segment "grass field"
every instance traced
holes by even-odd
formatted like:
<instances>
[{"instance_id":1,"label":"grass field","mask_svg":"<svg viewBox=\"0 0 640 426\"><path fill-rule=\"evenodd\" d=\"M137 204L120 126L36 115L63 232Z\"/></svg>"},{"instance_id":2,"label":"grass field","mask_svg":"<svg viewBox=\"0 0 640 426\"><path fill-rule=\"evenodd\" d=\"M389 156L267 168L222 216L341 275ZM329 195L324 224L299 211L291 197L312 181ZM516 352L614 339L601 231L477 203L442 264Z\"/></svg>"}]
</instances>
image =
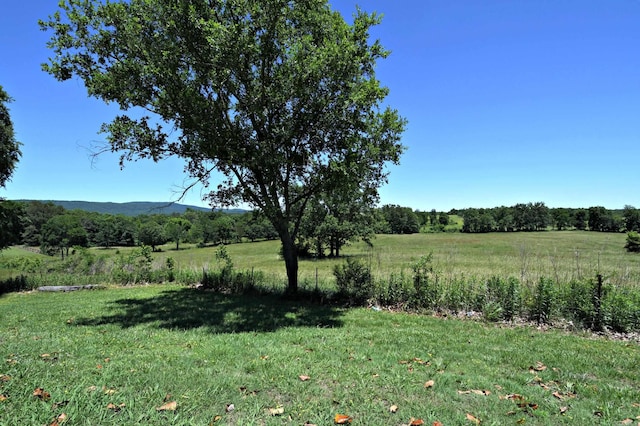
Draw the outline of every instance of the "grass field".
<instances>
[{"instance_id":1,"label":"grass field","mask_svg":"<svg viewBox=\"0 0 640 426\"><path fill-rule=\"evenodd\" d=\"M560 282L567 282L574 278L594 277L599 272L613 283L623 285L640 285L640 256L624 250L625 234L570 231L562 232L466 234L452 233L402 235L378 235L373 242L373 249L361 242L344 248L344 256L359 257L370 263L374 274L383 278L393 272L410 269L411 265L422 256L433 252L436 268L444 275L491 276L513 276L526 281L536 282L540 276L546 276ZM257 269L285 280L284 264L278 257L279 241L269 241L246 244L231 244L227 249L237 269ZM215 265L214 255L216 248L199 249L192 247L177 251L171 249L172 245L165 245L161 253L154 254L159 265L168 257L173 257L180 268L200 269L208 265ZM320 280L333 280L332 270L335 265L342 263L343 259L300 260L300 281L315 283L316 271Z\"/></svg>"},{"instance_id":2,"label":"grass field","mask_svg":"<svg viewBox=\"0 0 640 426\"><path fill-rule=\"evenodd\" d=\"M554 232L473 234L449 233L398 235L378 235L373 241L373 248L361 242L345 247L343 254L349 257L358 257L369 263L375 276L385 277L394 272L410 270L412 264L422 256L433 252L434 263L440 274L447 276L460 275L484 277L491 276L516 277L526 282L536 282L541 275L551 278L558 282L567 282L573 279L591 278L600 273L615 285L640 285L640 255L624 251L625 234L572 231ZM284 262L279 258L279 241L265 241L252 243L232 244L226 247L237 270L259 270L283 283L286 278ZM193 245L183 244L178 252L173 244L167 244L161 247L162 252L152 253L156 267L163 265L169 256L175 260L177 269L191 269L200 271L204 268L217 269L215 257L216 247L197 248ZM300 260L300 281L315 285L316 275L324 283L333 281L333 268L345 260L328 258L320 260ZM13 248L0 252L0 259L14 258L23 256L53 259L18 248ZM119 252L128 252L129 248L109 249L91 249L98 255L113 257Z\"/></svg>"},{"instance_id":3,"label":"grass field","mask_svg":"<svg viewBox=\"0 0 640 426\"><path fill-rule=\"evenodd\" d=\"M412 418L449 425L484 424L619 424L624 421L636 423L640 412L640 349L637 343L609 340L554 330L542 331L529 327L513 327L360 308L346 310L331 306L299 304L270 296L229 296L170 285L156 285L67 293L14 293L0 296L0 425L51 425L57 418L70 425L144 424L149 425L332 425L336 414L352 416L352 425L407 425Z\"/></svg>"}]
</instances>

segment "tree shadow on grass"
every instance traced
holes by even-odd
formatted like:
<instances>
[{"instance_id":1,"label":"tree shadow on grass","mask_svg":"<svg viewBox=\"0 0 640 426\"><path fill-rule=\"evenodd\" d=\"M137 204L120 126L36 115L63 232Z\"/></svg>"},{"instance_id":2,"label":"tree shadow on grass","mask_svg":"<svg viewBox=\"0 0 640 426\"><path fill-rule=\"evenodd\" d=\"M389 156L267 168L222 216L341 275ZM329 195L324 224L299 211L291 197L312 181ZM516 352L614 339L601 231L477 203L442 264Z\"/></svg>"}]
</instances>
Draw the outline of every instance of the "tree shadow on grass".
<instances>
[{"instance_id":1,"label":"tree shadow on grass","mask_svg":"<svg viewBox=\"0 0 640 426\"><path fill-rule=\"evenodd\" d=\"M110 313L93 318L78 318L75 324L88 326L107 325L111 324L126 328L146 324L155 325L160 328L179 330L206 328L210 333L271 332L286 327L316 327L329 328L342 326L341 316L342 310L335 307L304 302L287 300L274 295L227 295L218 293L201 291L189 288L165 291L156 296L147 298L126 298L113 301L107 308Z\"/></svg>"}]
</instances>

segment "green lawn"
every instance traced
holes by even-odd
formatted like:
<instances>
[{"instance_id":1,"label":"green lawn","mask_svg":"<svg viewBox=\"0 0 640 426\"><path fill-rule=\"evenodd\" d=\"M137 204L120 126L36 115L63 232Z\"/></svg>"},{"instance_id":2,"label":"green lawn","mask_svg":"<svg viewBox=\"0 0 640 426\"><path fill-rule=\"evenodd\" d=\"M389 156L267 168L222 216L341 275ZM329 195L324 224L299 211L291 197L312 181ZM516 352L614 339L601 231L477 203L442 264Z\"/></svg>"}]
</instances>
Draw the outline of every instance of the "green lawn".
<instances>
[{"instance_id":1,"label":"green lawn","mask_svg":"<svg viewBox=\"0 0 640 426\"><path fill-rule=\"evenodd\" d=\"M445 425L472 424L467 413L487 424L616 424L640 415L640 352L638 344L567 333L558 330L542 331L529 327L507 327L485 323L381 311L301 304L273 297L229 296L174 286L158 285L67 293L11 293L0 297L0 424L48 425L64 412L67 425L141 424L150 425L331 425L336 414L353 416L353 425L407 425L412 417L423 419L429 425L438 420ZM157 411L162 405L176 402L176 410ZM40 397L32 395L40 387Z\"/></svg>"}]
</instances>

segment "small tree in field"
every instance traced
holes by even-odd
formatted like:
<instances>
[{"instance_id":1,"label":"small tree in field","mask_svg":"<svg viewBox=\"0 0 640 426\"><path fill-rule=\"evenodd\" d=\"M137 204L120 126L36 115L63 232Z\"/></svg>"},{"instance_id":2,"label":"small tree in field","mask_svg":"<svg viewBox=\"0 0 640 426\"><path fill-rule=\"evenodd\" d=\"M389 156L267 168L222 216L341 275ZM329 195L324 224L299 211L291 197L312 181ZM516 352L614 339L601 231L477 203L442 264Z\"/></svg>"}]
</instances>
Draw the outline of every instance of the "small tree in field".
<instances>
[{"instance_id":1,"label":"small tree in field","mask_svg":"<svg viewBox=\"0 0 640 426\"><path fill-rule=\"evenodd\" d=\"M286 0L123 0L104 3L99 0L60 0L60 10L40 25L53 33L48 45L55 54L43 68L60 81L77 76L83 80L90 96L118 104L124 111L134 109L102 127L109 144L104 150L122 152L121 162L147 157L156 161L173 155L187 160L187 172L194 180L208 185L212 172L219 171L226 177L207 197L213 205L228 206L242 201L263 212L276 230L282 243L290 293L297 291L298 258L295 242L307 204L311 198L347 184L375 190L386 181L386 163L398 163L404 147L398 142L406 121L394 110L381 104L389 92L375 77L375 63L389 54L378 41L369 42L369 28L380 23L379 15L357 11L350 26L325 0L292 1ZM140 109L152 115L140 117Z\"/></svg>"},{"instance_id":2,"label":"small tree in field","mask_svg":"<svg viewBox=\"0 0 640 426\"><path fill-rule=\"evenodd\" d=\"M628 252L640 252L640 233L633 231L627 233L627 235L626 243L625 247Z\"/></svg>"}]
</instances>

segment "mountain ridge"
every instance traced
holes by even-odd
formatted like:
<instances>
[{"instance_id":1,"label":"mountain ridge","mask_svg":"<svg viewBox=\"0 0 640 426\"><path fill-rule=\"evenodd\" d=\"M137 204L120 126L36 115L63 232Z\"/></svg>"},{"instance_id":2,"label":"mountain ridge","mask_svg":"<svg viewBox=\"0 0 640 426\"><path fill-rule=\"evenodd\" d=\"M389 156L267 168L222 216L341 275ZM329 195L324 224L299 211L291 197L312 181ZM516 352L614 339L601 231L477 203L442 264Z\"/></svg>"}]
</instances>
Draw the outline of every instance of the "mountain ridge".
<instances>
[{"instance_id":1,"label":"mountain ridge","mask_svg":"<svg viewBox=\"0 0 640 426\"><path fill-rule=\"evenodd\" d=\"M199 211L211 211L211 208L202 207L171 202L155 202L139 201L119 203L113 202L100 202L69 200L14 200L21 202L30 202L35 201L43 203L51 202L56 205L61 206L67 210L80 210L105 214L122 214L128 216L136 216L144 214L182 214L188 209ZM222 211L232 214L240 214L248 211L243 209L223 209Z\"/></svg>"}]
</instances>

